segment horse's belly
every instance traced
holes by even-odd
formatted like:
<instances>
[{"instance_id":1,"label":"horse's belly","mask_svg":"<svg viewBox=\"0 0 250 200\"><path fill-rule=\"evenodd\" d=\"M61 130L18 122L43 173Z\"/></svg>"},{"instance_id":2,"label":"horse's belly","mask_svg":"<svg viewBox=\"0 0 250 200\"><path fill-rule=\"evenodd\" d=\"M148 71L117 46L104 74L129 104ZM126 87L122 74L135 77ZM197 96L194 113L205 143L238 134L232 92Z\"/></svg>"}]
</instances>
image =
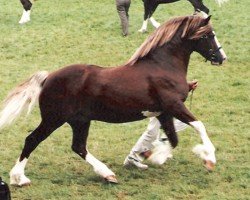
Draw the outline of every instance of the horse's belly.
<instances>
[{"instance_id":1,"label":"horse's belly","mask_svg":"<svg viewBox=\"0 0 250 200\"><path fill-rule=\"evenodd\" d=\"M141 120L146 118L146 116L145 116L140 112L128 113L130 112L119 112L109 111L111 112L100 113L102 112L96 113L91 117L94 120L96 120L111 123L123 123L136 121Z\"/></svg>"}]
</instances>

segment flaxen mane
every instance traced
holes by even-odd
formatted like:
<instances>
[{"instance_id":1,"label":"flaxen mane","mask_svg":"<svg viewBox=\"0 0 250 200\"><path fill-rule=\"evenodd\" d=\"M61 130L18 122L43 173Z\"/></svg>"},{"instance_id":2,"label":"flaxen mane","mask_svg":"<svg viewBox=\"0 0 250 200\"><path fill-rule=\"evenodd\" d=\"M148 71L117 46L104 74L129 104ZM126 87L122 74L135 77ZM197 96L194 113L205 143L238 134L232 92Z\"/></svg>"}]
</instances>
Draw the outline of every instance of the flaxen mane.
<instances>
[{"instance_id":1,"label":"flaxen mane","mask_svg":"<svg viewBox=\"0 0 250 200\"><path fill-rule=\"evenodd\" d=\"M196 39L200 38L203 35L213 30L212 29L210 25L210 24L201 27L201 24L204 19L205 18L197 15L192 15L190 16L183 16L174 18L168 21L163 24L150 35L137 50L129 60L126 64L127 65L132 65L141 58L145 57L151 51L158 47L160 47L164 44L168 42L170 42L173 37L177 32L182 25L184 26L181 36L181 38Z\"/></svg>"}]
</instances>

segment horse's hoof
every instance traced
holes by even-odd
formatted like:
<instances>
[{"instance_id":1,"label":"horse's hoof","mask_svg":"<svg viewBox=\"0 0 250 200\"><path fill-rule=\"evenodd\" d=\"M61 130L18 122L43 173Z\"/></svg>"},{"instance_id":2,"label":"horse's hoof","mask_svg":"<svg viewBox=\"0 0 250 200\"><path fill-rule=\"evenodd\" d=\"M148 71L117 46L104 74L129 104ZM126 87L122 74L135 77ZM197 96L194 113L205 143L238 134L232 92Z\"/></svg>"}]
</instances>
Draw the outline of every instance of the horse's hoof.
<instances>
[{"instance_id":1,"label":"horse's hoof","mask_svg":"<svg viewBox=\"0 0 250 200\"><path fill-rule=\"evenodd\" d=\"M147 32L146 31L146 29L141 29L139 30L138 31L138 32L143 33Z\"/></svg>"},{"instance_id":2,"label":"horse's hoof","mask_svg":"<svg viewBox=\"0 0 250 200\"><path fill-rule=\"evenodd\" d=\"M10 185L18 187L23 187L32 185L31 184L31 182L26 182L22 183L10 183Z\"/></svg>"},{"instance_id":3,"label":"horse's hoof","mask_svg":"<svg viewBox=\"0 0 250 200\"><path fill-rule=\"evenodd\" d=\"M30 186L31 184L31 182L25 182L27 183L22 183L17 186L21 187Z\"/></svg>"},{"instance_id":4,"label":"horse's hoof","mask_svg":"<svg viewBox=\"0 0 250 200\"><path fill-rule=\"evenodd\" d=\"M31 183L30 179L28 178L24 175L20 175L16 174L17 175L11 175L10 181L10 185L15 186L21 187L25 186L29 186Z\"/></svg>"},{"instance_id":5,"label":"horse's hoof","mask_svg":"<svg viewBox=\"0 0 250 200\"><path fill-rule=\"evenodd\" d=\"M23 25L29 22L30 20L31 19L28 19L24 20L20 20L19 23L21 25Z\"/></svg>"},{"instance_id":6,"label":"horse's hoof","mask_svg":"<svg viewBox=\"0 0 250 200\"><path fill-rule=\"evenodd\" d=\"M115 175L108 175L110 176L105 177L105 181L109 183L115 184L119 183L118 182L116 178Z\"/></svg>"},{"instance_id":7,"label":"horse's hoof","mask_svg":"<svg viewBox=\"0 0 250 200\"><path fill-rule=\"evenodd\" d=\"M215 166L216 165L212 162L208 160L205 160L204 163L205 168L209 171L210 171L210 172L214 170Z\"/></svg>"}]
</instances>

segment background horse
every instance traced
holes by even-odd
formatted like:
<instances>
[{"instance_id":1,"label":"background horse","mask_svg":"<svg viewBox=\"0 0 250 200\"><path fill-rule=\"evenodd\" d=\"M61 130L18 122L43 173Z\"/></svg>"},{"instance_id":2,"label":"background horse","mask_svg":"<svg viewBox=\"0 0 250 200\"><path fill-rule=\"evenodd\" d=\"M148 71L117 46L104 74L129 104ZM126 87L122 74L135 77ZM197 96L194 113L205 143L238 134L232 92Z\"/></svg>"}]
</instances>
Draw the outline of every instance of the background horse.
<instances>
[{"instance_id":1,"label":"background horse","mask_svg":"<svg viewBox=\"0 0 250 200\"><path fill-rule=\"evenodd\" d=\"M143 0L144 4L144 20L142 28L138 31L143 32L145 32L147 28L147 21L150 20L153 26L157 28L160 24L154 20L154 19L152 16L154 12L159 4L176 2L180 0ZM32 3L30 0L20 0L21 3L23 7L23 13L19 23L22 24L26 23L30 21L30 18ZM203 4L202 0L188 0L193 6L195 10L198 10L203 11L208 14L209 13L209 9ZM216 1L219 5L224 2L229 0L216 0Z\"/></svg>"},{"instance_id":2,"label":"background horse","mask_svg":"<svg viewBox=\"0 0 250 200\"><path fill-rule=\"evenodd\" d=\"M152 17L152 16L159 4L173 3L174 2L181 1L179 0L143 0L144 4L144 20L141 29L140 28L139 32L146 32L147 29L148 19L156 29L157 28L161 25ZM208 14L209 13L209 9L203 4L202 0L188 0L193 6L195 11L202 11ZM224 2L229 0L216 0L216 2L220 5Z\"/></svg>"},{"instance_id":3,"label":"background horse","mask_svg":"<svg viewBox=\"0 0 250 200\"><path fill-rule=\"evenodd\" d=\"M40 143L44 140L54 131L65 123L69 124L73 131L72 150L92 166L96 173L110 182L117 183L115 175L107 166L92 155L86 148L90 124L93 119L110 123L117 123L130 122L144 119L155 114L159 120L173 148L177 146L178 140L173 124L174 117L191 126L199 133L203 142L201 154L210 170L216 162L215 149L207 134L203 123L197 120L191 112L185 107L184 102L187 97L189 88L186 79L190 55L195 50L214 65L222 64L226 56L217 40L209 22L210 17L190 16L185 16L171 19L157 29L141 46L129 60L126 64L118 67L104 68L93 65L76 64L68 66L51 73L45 72L38 72L11 92L5 101L5 105L0 116L0 127L12 122L25 109L30 110L38 98L42 123L26 138L24 147L19 158L10 173L10 184L19 186L30 184L30 180L24 175L24 170L30 155Z\"/></svg>"}]
</instances>

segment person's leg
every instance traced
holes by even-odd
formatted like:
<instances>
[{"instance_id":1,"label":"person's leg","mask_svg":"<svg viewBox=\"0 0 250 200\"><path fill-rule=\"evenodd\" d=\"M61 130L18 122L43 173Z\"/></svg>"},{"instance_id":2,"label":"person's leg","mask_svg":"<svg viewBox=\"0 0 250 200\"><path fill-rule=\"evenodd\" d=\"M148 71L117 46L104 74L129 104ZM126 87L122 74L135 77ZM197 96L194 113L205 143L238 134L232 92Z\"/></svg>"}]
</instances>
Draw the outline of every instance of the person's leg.
<instances>
[{"instance_id":1,"label":"person's leg","mask_svg":"<svg viewBox=\"0 0 250 200\"><path fill-rule=\"evenodd\" d=\"M130 0L126 0L125 6L125 10L127 19L127 21L125 29L125 34L128 35L129 33L128 29L129 31L129 10L131 2Z\"/></svg>"},{"instance_id":2,"label":"person's leg","mask_svg":"<svg viewBox=\"0 0 250 200\"><path fill-rule=\"evenodd\" d=\"M149 159L151 162L156 163L155 161L152 161L152 154L160 154L160 152L156 152L154 151L157 145L161 144L160 146L164 148L160 150L167 154L162 159L161 164L163 164L167 159L172 157L171 149L168 146L168 141L165 141L166 137L160 138L161 133L160 129L161 127L160 123L157 118L153 117L152 117L145 132L143 133L134 146L131 150L129 154L126 158L124 162L124 166L129 166L133 165L141 169L146 169L149 167L141 162L145 159ZM176 119L174 119L173 123L176 132L182 131L188 127L189 126Z\"/></svg>"},{"instance_id":3,"label":"person's leg","mask_svg":"<svg viewBox=\"0 0 250 200\"><path fill-rule=\"evenodd\" d=\"M150 155L150 151L153 147L152 143L156 140L159 135L160 129L160 124L156 117L151 117L147 129L142 135L136 143L132 149L129 154L126 158L124 162L124 166L128 166L133 165L141 169L146 169L149 167L146 165L141 163L144 159L145 157L149 157ZM146 154L149 153L149 155Z\"/></svg>"},{"instance_id":4,"label":"person's leg","mask_svg":"<svg viewBox=\"0 0 250 200\"><path fill-rule=\"evenodd\" d=\"M126 0L125 9L126 11L126 15L129 20L129 10L131 2L131 0Z\"/></svg>"},{"instance_id":5,"label":"person's leg","mask_svg":"<svg viewBox=\"0 0 250 200\"><path fill-rule=\"evenodd\" d=\"M121 21L121 24L123 36L126 36L128 33L128 18L126 13L125 4L122 2L124 1L118 0L116 2L117 11Z\"/></svg>"}]
</instances>

